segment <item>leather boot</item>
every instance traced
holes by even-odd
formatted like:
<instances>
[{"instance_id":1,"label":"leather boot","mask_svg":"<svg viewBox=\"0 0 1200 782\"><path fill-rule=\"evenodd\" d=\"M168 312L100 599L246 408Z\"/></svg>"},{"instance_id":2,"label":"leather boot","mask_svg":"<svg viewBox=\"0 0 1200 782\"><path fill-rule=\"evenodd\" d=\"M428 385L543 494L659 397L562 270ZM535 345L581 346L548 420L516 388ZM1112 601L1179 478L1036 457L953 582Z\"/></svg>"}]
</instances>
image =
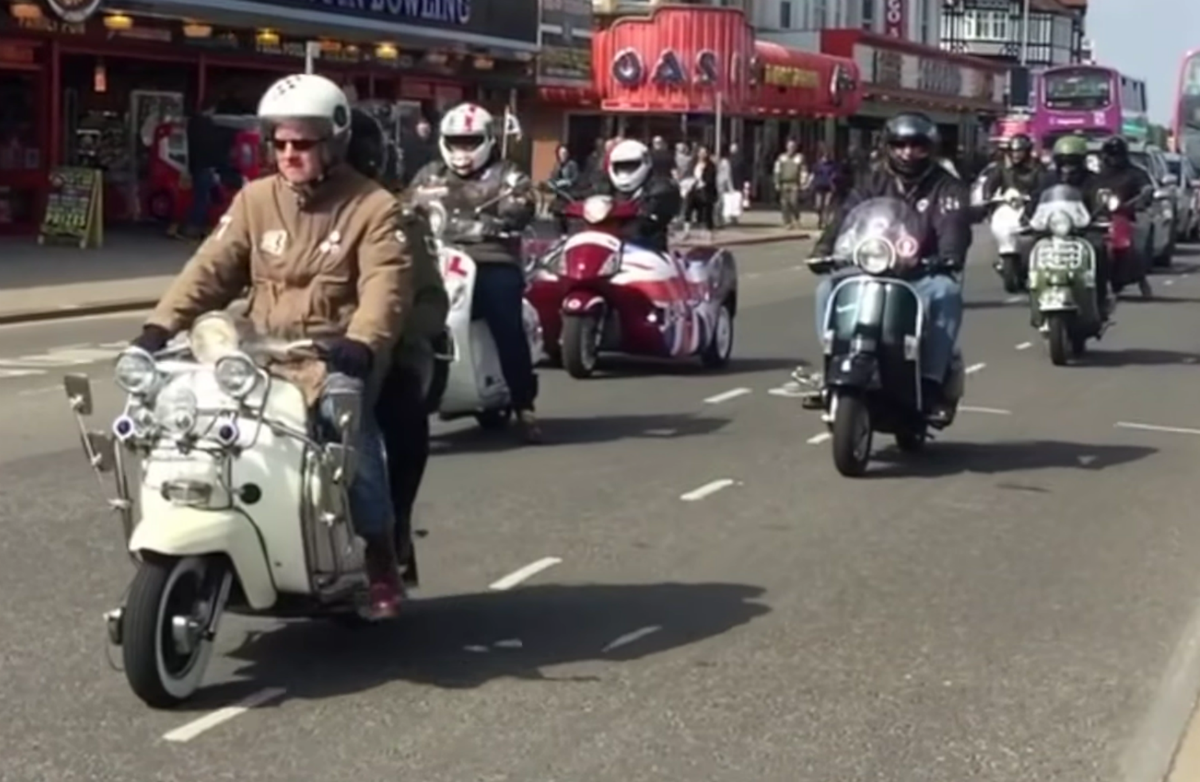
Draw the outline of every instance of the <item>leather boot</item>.
<instances>
[{"instance_id":1,"label":"leather boot","mask_svg":"<svg viewBox=\"0 0 1200 782\"><path fill-rule=\"evenodd\" d=\"M370 619L392 618L398 614L401 593L394 537L388 533L364 538L366 545L364 556L369 583L367 612Z\"/></svg>"}]
</instances>

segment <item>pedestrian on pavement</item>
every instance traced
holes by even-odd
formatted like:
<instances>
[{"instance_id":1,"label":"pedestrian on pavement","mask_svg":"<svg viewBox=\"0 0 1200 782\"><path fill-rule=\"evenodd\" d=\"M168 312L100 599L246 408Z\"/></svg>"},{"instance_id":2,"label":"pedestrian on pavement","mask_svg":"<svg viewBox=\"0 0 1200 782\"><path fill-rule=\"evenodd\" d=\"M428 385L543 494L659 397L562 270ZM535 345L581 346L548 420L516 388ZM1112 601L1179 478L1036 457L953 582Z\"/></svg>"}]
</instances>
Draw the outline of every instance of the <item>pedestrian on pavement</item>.
<instances>
[{"instance_id":1,"label":"pedestrian on pavement","mask_svg":"<svg viewBox=\"0 0 1200 782\"><path fill-rule=\"evenodd\" d=\"M777 159L774 166L774 185L779 198L783 221L785 229L795 229L799 227L802 178L805 173L805 158L799 151L797 141L787 140L785 150Z\"/></svg>"},{"instance_id":2,"label":"pedestrian on pavement","mask_svg":"<svg viewBox=\"0 0 1200 782\"><path fill-rule=\"evenodd\" d=\"M711 159L708 149L699 145L696 150L696 157L691 178L695 183L689 194L687 224L697 222L704 226L708 234L708 241L712 240L715 225L714 218L717 199L717 167Z\"/></svg>"},{"instance_id":3,"label":"pedestrian on pavement","mask_svg":"<svg viewBox=\"0 0 1200 782\"><path fill-rule=\"evenodd\" d=\"M568 221L564 214L564 210L570 198L576 191L580 184L580 171L577 163L571 159L569 149L564 145L560 144L556 151L556 164L550 175L549 180L551 184L551 195L548 205L548 211L555 215L560 231L564 234L568 233Z\"/></svg>"},{"instance_id":4,"label":"pedestrian on pavement","mask_svg":"<svg viewBox=\"0 0 1200 782\"><path fill-rule=\"evenodd\" d=\"M718 165L717 178L717 188L719 195L719 223L736 225L740 219L744 209L743 183L745 178L739 148L735 142L728 146L727 154L722 157Z\"/></svg>"},{"instance_id":5,"label":"pedestrian on pavement","mask_svg":"<svg viewBox=\"0 0 1200 782\"><path fill-rule=\"evenodd\" d=\"M182 230L173 224L168 233L178 238L202 238L208 231L215 190L218 185L218 170L228 172L232 167L229 160L232 151L233 135L231 130L218 126L214 121L215 105L211 104L202 111L190 117L187 123L188 170L191 181L191 207Z\"/></svg>"},{"instance_id":6,"label":"pedestrian on pavement","mask_svg":"<svg viewBox=\"0 0 1200 782\"><path fill-rule=\"evenodd\" d=\"M838 166L830 157L823 143L819 148L817 161L813 173L813 206L817 216L818 230L823 229L830 215L835 182L838 172Z\"/></svg>"},{"instance_id":7,"label":"pedestrian on pavement","mask_svg":"<svg viewBox=\"0 0 1200 782\"><path fill-rule=\"evenodd\" d=\"M652 140L650 150L652 167L656 173L670 175L674 166L674 157L664 137L660 135L655 135Z\"/></svg>"}]
</instances>

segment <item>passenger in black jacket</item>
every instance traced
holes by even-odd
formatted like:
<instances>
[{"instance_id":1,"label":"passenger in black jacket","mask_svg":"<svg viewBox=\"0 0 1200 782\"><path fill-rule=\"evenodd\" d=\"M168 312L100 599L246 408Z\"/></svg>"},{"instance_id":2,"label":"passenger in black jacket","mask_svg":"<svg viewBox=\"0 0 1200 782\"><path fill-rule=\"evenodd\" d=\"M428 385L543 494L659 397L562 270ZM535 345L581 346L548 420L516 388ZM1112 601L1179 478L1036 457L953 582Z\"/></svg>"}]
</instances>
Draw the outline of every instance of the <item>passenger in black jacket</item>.
<instances>
[{"instance_id":1,"label":"passenger in black jacket","mask_svg":"<svg viewBox=\"0 0 1200 782\"><path fill-rule=\"evenodd\" d=\"M611 195L616 203L635 201L639 206L639 218L631 222L625 239L633 244L664 253L668 252L668 239L670 224L682 208L682 198L678 187L668 172L656 171L652 163L650 150L641 141L625 140L618 143L608 154L606 179L596 187L596 194Z\"/></svg>"},{"instance_id":2,"label":"passenger in black jacket","mask_svg":"<svg viewBox=\"0 0 1200 782\"><path fill-rule=\"evenodd\" d=\"M919 243L916 257L924 262L913 268L911 281L927 307L927 329L921 345L921 365L924 394L933 401L930 413L935 417L948 415L954 400L945 399L942 389L953 359L963 311L962 289L958 277L965 265L972 238L968 185L934 162L940 140L935 123L921 113L899 113L885 125L885 157L883 164L853 190L816 244L813 254L818 257L830 256L844 222L856 206L875 198L896 198L908 204L916 224L908 227ZM857 269L846 269L822 281L817 289L816 324L818 336L825 331L827 318L826 308L834 286L841 277L859 273Z\"/></svg>"}]
</instances>

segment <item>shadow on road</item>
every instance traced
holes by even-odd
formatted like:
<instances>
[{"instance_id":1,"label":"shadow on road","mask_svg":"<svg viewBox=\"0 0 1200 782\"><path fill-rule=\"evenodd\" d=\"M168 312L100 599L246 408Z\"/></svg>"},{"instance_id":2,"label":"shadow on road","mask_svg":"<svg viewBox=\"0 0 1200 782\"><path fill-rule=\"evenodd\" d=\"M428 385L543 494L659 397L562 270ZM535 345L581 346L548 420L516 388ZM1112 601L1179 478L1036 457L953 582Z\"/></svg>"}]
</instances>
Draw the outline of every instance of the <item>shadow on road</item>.
<instances>
[{"instance_id":1,"label":"shadow on road","mask_svg":"<svg viewBox=\"0 0 1200 782\"><path fill-rule=\"evenodd\" d=\"M676 361L629 356L606 356L600 359L597 374L589 382L600 380L616 381L661 376L675 377L680 376L731 376L755 372L792 369L797 365L796 357L738 357L735 352L728 365L720 369L706 369L698 360Z\"/></svg>"},{"instance_id":2,"label":"shadow on road","mask_svg":"<svg viewBox=\"0 0 1200 782\"><path fill-rule=\"evenodd\" d=\"M669 439L709 434L719 430L729 423L729 419L722 418L700 417L689 414L666 414L662 415L571 417L548 417L539 419L545 439L541 446L592 444L636 438L657 439ZM448 432L434 434L431 438L432 452L481 453L495 452L526 447L514 427L499 431L485 431L472 422L464 428Z\"/></svg>"},{"instance_id":3,"label":"shadow on road","mask_svg":"<svg viewBox=\"0 0 1200 782\"><path fill-rule=\"evenodd\" d=\"M1027 305L1023 302L1010 302L1003 299L995 300L970 300L964 301L964 310L979 310L1009 308L1026 308Z\"/></svg>"},{"instance_id":4,"label":"shadow on road","mask_svg":"<svg viewBox=\"0 0 1200 782\"><path fill-rule=\"evenodd\" d=\"M1186 366L1200 364L1200 354L1191 352L1182 352L1165 350L1134 348L1118 350L1105 350L1099 348L1086 354L1079 362L1080 367L1092 366L1107 367L1132 366L1166 366L1175 365Z\"/></svg>"},{"instance_id":5,"label":"shadow on road","mask_svg":"<svg viewBox=\"0 0 1200 782\"><path fill-rule=\"evenodd\" d=\"M993 443L967 443L961 442L931 443L923 453L906 455L894 448L880 450L874 459L881 464L868 472L868 476L877 478L940 477L969 473L994 474L1060 468L1071 468L1089 471L1097 471L1137 461L1157 452L1154 448L1134 446L1090 444L1055 441L1020 441Z\"/></svg>"},{"instance_id":6,"label":"shadow on road","mask_svg":"<svg viewBox=\"0 0 1200 782\"><path fill-rule=\"evenodd\" d=\"M500 678L550 682L595 681L597 676L553 676L543 668L587 661L631 661L716 637L769 612L769 607L757 601L766 591L756 586L722 583L663 583L638 585L539 585L506 591L412 600L398 621L351 630L322 620L292 622L276 630L251 635L228 656L247 663L237 672L250 680L205 688L187 709L200 711L228 703L264 686L286 687L289 698L318 699L365 691L395 680L452 689L475 688ZM624 645L604 652L606 645L638 631L644 631Z\"/></svg>"}]
</instances>

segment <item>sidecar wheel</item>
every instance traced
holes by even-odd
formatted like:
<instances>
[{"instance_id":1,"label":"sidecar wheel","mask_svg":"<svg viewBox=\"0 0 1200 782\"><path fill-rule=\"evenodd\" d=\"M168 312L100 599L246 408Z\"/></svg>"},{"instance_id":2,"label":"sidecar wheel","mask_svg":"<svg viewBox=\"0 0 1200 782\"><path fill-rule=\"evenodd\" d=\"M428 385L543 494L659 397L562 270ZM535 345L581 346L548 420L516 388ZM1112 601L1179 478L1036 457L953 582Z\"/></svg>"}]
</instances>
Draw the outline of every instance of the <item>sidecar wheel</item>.
<instances>
[{"instance_id":1,"label":"sidecar wheel","mask_svg":"<svg viewBox=\"0 0 1200 782\"><path fill-rule=\"evenodd\" d=\"M126 677L135 694L152 708L170 708L190 698L200 686L213 650L213 639L205 631L224 608L232 575L225 563L216 557L169 557L145 553L134 578L122 616L122 648Z\"/></svg>"}]
</instances>

